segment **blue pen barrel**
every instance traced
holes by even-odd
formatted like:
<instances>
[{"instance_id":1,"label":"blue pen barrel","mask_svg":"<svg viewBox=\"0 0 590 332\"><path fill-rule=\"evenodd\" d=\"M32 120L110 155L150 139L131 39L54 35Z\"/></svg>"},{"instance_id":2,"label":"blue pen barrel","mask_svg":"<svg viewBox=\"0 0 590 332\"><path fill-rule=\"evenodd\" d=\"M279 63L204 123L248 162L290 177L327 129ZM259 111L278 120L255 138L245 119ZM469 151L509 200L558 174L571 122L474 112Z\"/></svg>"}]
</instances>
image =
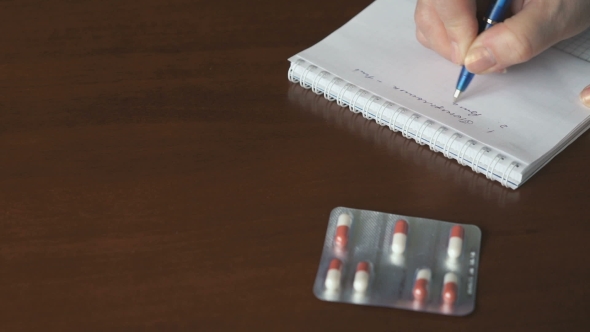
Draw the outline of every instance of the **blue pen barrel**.
<instances>
[{"instance_id":1,"label":"blue pen barrel","mask_svg":"<svg viewBox=\"0 0 590 332\"><path fill-rule=\"evenodd\" d=\"M513 0L499 0L490 7L489 13L487 17L484 17L483 21L479 24L478 33L479 34L495 25L495 24L504 20L504 16L508 8L511 4Z\"/></svg>"},{"instance_id":2,"label":"blue pen barrel","mask_svg":"<svg viewBox=\"0 0 590 332\"><path fill-rule=\"evenodd\" d=\"M505 12L511 4L513 0L497 0L492 6L490 10L487 18L484 18L484 20L479 22L478 27L478 34L492 27L496 23L503 21ZM467 70L465 66L463 67L458 80L454 96L456 100L462 92L466 90L475 75Z\"/></svg>"},{"instance_id":3,"label":"blue pen barrel","mask_svg":"<svg viewBox=\"0 0 590 332\"><path fill-rule=\"evenodd\" d=\"M495 5L492 6L490 13L488 16L488 19L494 22L499 22L503 21L505 12L511 4L512 0L498 0ZM494 24L486 23L485 30L489 29Z\"/></svg>"},{"instance_id":4,"label":"blue pen barrel","mask_svg":"<svg viewBox=\"0 0 590 332\"><path fill-rule=\"evenodd\" d=\"M474 76L473 74L468 71L464 66L460 74L457 85L457 90L464 91L469 85Z\"/></svg>"}]
</instances>

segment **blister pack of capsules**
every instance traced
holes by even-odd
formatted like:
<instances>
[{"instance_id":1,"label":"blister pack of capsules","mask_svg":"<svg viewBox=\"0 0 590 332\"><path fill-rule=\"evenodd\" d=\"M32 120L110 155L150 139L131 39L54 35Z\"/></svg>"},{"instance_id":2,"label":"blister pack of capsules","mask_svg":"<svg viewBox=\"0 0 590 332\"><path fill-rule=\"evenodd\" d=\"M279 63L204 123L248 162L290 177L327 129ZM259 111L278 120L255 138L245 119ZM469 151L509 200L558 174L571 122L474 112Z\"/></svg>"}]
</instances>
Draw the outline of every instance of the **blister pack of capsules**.
<instances>
[{"instance_id":1,"label":"blister pack of capsules","mask_svg":"<svg viewBox=\"0 0 590 332\"><path fill-rule=\"evenodd\" d=\"M464 316L474 311L481 236L481 230L475 225L460 224L443 221L341 207L331 211L321 259L313 290L317 298L327 301L402 309L456 316Z\"/></svg>"}]
</instances>

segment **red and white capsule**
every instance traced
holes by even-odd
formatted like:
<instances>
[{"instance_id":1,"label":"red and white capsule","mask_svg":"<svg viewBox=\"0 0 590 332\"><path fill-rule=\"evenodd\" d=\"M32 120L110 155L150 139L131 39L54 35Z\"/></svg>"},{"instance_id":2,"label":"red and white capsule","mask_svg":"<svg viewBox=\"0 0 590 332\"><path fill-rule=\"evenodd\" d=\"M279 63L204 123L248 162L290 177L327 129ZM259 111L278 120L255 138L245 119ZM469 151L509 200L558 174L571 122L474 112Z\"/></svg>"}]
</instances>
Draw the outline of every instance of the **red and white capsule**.
<instances>
[{"instance_id":1,"label":"red and white capsule","mask_svg":"<svg viewBox=\"0 0 590 332\"><path fill-rule=\"evenodd\" d=\"M407 239L408 227L408 223L404 220L398 220L395 225L393 237L391 245L391 249L393 253L397 254L401 254L405 251Z\"/></svg>"},{"instance_id":2,"label":"red and white capsule","mask_svg":"<svg viewBox=\"0 0 590 332\"><path fill-rule=\"evenodd\" d=\"M458 283L458 278L456 274L450 272L444 275L444 279L442 296L444 304L452 304L456 301L457 297Z\"/></svg>"},{"instance_id":3,"label":"red and white capsule","mask_svg":"<svg viewBox=\"0 0 590 332\"><path fill-rule=\"evenodd\" d=\"M365 292L368 287L369 283L370 275L369 270L370 266L368 262L362 262L358 263L355 275L353 285L354 290L358 292Z\"/></svg>"},{"instance_id":4,"label":"red and white capsule","mask_svg":"<svg viewBox=\"0 0 590 332\"><path fill-rule=\"evenodd\" d=\"M464 233L463 227L457 225L452 227L447 251L449 258L457 258L461 255L463 243Z\"/></svg>"},{"instance_id":5,"label":"red and white capsule","mask_svg":"<svg viewBox=\"0 0 590 332\"><path fill-rule=\"evenodd\" d=\"M415 284L413 290L413 295L415 300L420 301L425 301L428 297L428 291L429 285L431 278L431 269L425 268L418 271Z\"/></svg>"},{"instance_id":6,"label":"red and white capsule","mask_svg":"<svg viewBox=\"0 0 590 332\"><path fill-rule=\"evenodd\" d=\"M348 241L349 231L352 221L350 215L346 214L341 214L338 219L337 224L335 237L334 241L337 246L342 248L346 247Z\"/></svg>"},{"instance_id":7,"label":"red and white capsule","mask_svg":"<svg viewBox=\"0 0 590 332\"><path fill-rule=\"evenodd\" d=\"M342 263L339 259L335 258L330 263L325 282L326 289L331 290L336 290L340 288L341 274Z\"/></svg>"}]
</instances>

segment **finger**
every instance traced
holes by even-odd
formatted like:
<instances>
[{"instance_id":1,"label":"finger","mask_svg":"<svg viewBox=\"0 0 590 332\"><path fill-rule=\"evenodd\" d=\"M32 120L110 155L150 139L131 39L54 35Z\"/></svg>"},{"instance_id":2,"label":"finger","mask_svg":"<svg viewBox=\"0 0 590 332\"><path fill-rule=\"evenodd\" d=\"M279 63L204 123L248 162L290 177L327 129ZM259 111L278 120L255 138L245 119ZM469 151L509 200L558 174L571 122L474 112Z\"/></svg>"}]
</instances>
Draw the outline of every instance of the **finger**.
<instances>
[{"instance_id":1,"label":"finger","mask_svg":"<svg viewBox=\"0 0 590 332\"><path fill-rule=\"evenodd\" d=\"M416 29L416 37L419 42L424 46L428 48L431 48L428 40L424 35L419 29Z\"/></svg>"},{"instance_id":2,"label":"finger","mask_svg":"<svg viewBox=\"0 0 590 332\"><path fill-rule=\"evenodd\" d=\"M511 10L513 14L515 14L521 11L524 6L525 1L528 1L526 0L513 0L511 4Z\"/></svg>"},{"instance_id":3,"label":"finger","mask_svg":"<svg viewBox=\"0 0 590 332\"><path fill-rule=\"evenodd\" d=\"M590 107L590 85L589 85L581 92L580 97L585 106Z\"/></svg>"},{"instance_id":4,"label":"finger","mask_svg":"<svg viewBox=\"0 0 590 332\"><path fill-rule=\"evenodd\" d=\"M476 15L476 4L475 0L456 0L452 1L444 0L436 0L435 7L439 17L446 31L450 44L451 54L451 58L454 63L462 64L468 50L470 46L476 37L478 32L478 27Z\"/></svg>"},{"instance_id":5,"label":"finger","mask_svg":"<svg viewBox=\"0 0 590 332\"><path fill-rule=\"evenodd\" d=\"M414 17L416 23L417 31L418 29L426 41L420 43L433 50L445 58L451 61L451 47L446 30L437 13L435 8L431 5L429 1L418 1Z\"/></svg>"},{"instance_id":6,"label":"finger","mask_svg":"<svg viewBox=\"0 0 590 332\"><path fill-rule=\"evenodd\" d=\"M465 61L466 66L469 71L476 74L484 74L497 71L529 60L564 38L564 26L569 22L559 13L559 9L549 8L547 2L525 2L523 7L516 15L480 34L469 48ZM549 4L557 6L557 2Z\"/></svg>"}]
</instances>

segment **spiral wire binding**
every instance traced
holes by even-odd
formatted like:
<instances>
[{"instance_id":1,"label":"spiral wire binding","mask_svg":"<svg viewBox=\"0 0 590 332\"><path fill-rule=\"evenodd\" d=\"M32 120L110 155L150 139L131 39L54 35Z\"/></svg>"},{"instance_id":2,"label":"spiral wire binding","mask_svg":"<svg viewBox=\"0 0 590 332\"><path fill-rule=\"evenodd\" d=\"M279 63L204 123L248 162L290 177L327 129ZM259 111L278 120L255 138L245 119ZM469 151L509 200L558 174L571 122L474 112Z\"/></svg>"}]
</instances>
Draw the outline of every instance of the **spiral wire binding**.
<instances>
[{"instance_id":1,"label":"spiral wire binding","mask_svg":"<svg viewBox=\"0 0 590 332\"><path fill-rule=\"evenodd\" d=\"M507 170L504 173L501 182L503 186L508 186L508 180L511 174L514 169L519 167L518 163L514 162L512 162Z\"/></svg>"},{"instance_id":2,"label":"spiral wire binding","mask_svg":"<svg viewBox=\"0 0 590 332\"><path fill-rule=\"evenodd\" d=\"M428 120L424 122L418 131L418 135L414 136L416 137L415 140L418 144L423 145L427 144L424 142L423 141L422 137L424 132L429 126L433 124L433 122L429 120Z\"/></svg>"},{"instance_id":3,"label":"spiral wire binding","mask_svg":"<svg viewBox=\"0 0 590 332\"><path fill-rule=\"evenodd\" d=\"M414 114L408 118L405 123L403 128L402 129L402 136L403 136L409 139L412 137L410 137L410 133L409 131L411 127L411 124L421 116ZM409 125L408 123L409 121Z\"/></svg>"},{"instance_id":4,"label":"spiral wire binding","mask_svg":"<svg viewBox=\"0 0 590 332\"><path fill-rule=\"evenodd\" d=\"M336 98L332 97L332 90L337 83L345 81L333 75L323 91L324 98L330 101L336 100L337 104L342 107L348 106L351 111L355 113L362 112L363 117L370 120L374 119L381 126L388 125L389 129L395 132L401 131L396 128L398 117L408 110L389 101L384 100L373 118L370 112L372 105L381 98L372 94L360 110L355 107L360 97L371 93L347 82L337 94ZM431 151L442 152L445 157L457 160L460 165L467 166L466 156L468 151L477 145L476 140L469 140L463 144L454 158L451 148L455 141L463 136L456 132L451 135L440 149L438 145L439 136L448 129L440 125L428 142L423 137L424 133L428 127L437 123L427 119L413 135L410 130L413 122L422 116L414 113L400 126L402 135L406 138L412 138L420 145L428 144ZM512 173L521 166L516 162L512 162L500 175L494 174L499 163L506 158L498 153L486 167L480 167L482 157L493 150L483 145L472 159L470 168L475 172L484 174L488 179L500 182L503 186L508 187ZM313 80L311 84L307 83L307 75L319 68L309 63L298 79L295 74L297 67L303 67L305 60L299 59L292 63L288 71L288 80L294 83L298 83L305 89L310 89L315 93L321 96L322 92L318 85L323 78L331 73L322 70ZM358 89L349 102L344 100L346 93L352 88ZM386 110L397 106L397 108L389 117L388 121L382 118ZM480 168L484 168L484 172L480 172ZM500 178L495 180L494 176Z\"/></svg>"},{"instance_id":5,"label":"spiral wire binding","mask_svg":"<svg viewBox=\"0 0 590 332\"><path fill-rule=\"evenodd\" d=\"M303 88L308 89L311 87L306 83L306 79L307 75L311 70L314 70L318 67L311 65L306 68L301 77L300 84Z\"/></svg>"},{"instance_id":6,"label":"spiral wire binding","mask_svg":"<svg viewBox=\"0 0 590 332\"><path fill-rule=\"evenodd\" d=\"M330 93L332 88L339 79L337 77L333 77L326 87L325 91L324 92L324 96L327 100L332 101L333 101L336 99L332 97Z\"/></svg>"},{"instance_id":7,"label":"spiral wire binding","mask_svg":"<svg viewBox=\"0 0 590 332\"><path fill-rule=\"evenodd\" d=\"M431 150L436 152L441 150L437 150L437 144L439 136L444 132L447 131L447 128L441 126L433 135L432 141L430 147Z\"/></svg>"},{"instance_id":8,"label":"spiral wire binding","mask_svg":"<svg viewBox=\"0 0 590 332\"><path fill-rule=\"evenodd\" d=\"M343 99L346 93L350 88L354 87L352 84L348 83L340 90L340 91L337 96L337 97L336 101L338 105L342 107L346 107L346 101L344 100Z\"/></svg>"},{"instance_id":9,"label":"spiral wire binding","mask_svg":"<svg viewBox=\"0 0 590 332\"><path fill-rule=\"evenodd\" d=\"M382 119L383 112L387 104L386 102L381 105L375 117L375 122L382 126L383 126L387 123ZM365 105L365 109L370 109L374 101L380 100L380 98L372 95Z\"/></svg>"},{"instance_id":10,"label":"spiral wire binding","mask_svg":"<svg viewBox=\"0 0 590 332\"><path fill-rule=\"evenodd\" d=\"M398 118L400 114L404 113L406 110L406 109L402 107L398 107L398 108L391 116L389 126L390 130L395 131L393 132L398 132L397 127L396 129L397 118ZM396 106L394 105L392 104L392 106ZM395 118L393 117L395 114ZM391 120L392 118L393 120L393 121Z\"/></svg>"},{"instance_id":11,"label":"spiral wire binding","mask_svg":"<svg viewBox=\"0 0 590 332\"><path fill-rule=\"evenodd\" d=\"M472 164L472 170L476 172L476 173L480 173L479 170L479 164L482 156L486 153L490 152L490 150L488 148L484 147L482 147L478 152L476 155Z\"/></svg>"},{"instance_id":12,"label":"spiral wire binding","mask_svg":"<svg viewBox=\"0 0 590 332\"><path fill-rule=\"evenodd\" d=\"M361 89L359 89L355 94L351 100L351 102L349 105L349 109L354 113L359 113L359 112L356 108L356 103L359 97L366 94L366 91ZM362 112L363 117L368 118L365 114L367 112L365 108L364 109L363 107Z\"/></svg>"},{"instance_id":13,"label":"spiral wire binding","mask_svg":"<svg viewBox=\"0 0 590 332\"><path fill-rule=\"evenodd\" d=\"M295 68L302 65L301 64L305 62L299 58L295 63L292 63L288 71L288 80L294 83L297 83L298 81L298 80L294 75Z\"/></svg>"},{"instance_id":14,"label":"spiral wire binding","mask_svg":"<svg viewBox=\"0 0 590 332\"><path fill-rule=\"evenodd\" d=\"M463 146L460 151L458 155L458 161L461 165L466 166L465 159L465 154L470 143L472 146L476 144L473 140L468 140Z\"/></svg>"},{"instance_id":15,"label":"spiral wire binding","mask_svg":"<svg viewBox=\"0 0 590 332\"><path fill-rule=\"evenodd\" d=\"M485 174L487 178L491 180L494 173L495 168L499 162L500 160L504 160L504 157L498 153L492 161Z\"/></svg>"},{"instance_id":16,"label":"spiral wire binding","mask_svg":"<svg viewBox=\"0 0 590 332\"><path fill-rule=\"evenodd\" d=\"M447 141L445 144L443 151L443 155L448 158L451 158L450 151L452 144L457 138L461 138L462 137L460 134L456 133L454 133Z\"/></svg>"},{"instance_id":17,"label":"spiral wire binding","mask_svg":"<svg viewBox=\"0 0 590 332\"><path fill-rule=\"evenodd\" d=\"M322 78L327 74L329 74L325 71L321 71L319 75L317 75L315 79L313 81L311 88L312 91L318 95L320 95L322 92L319 90L317 85Z\"/></svg>"}]
</instances>

